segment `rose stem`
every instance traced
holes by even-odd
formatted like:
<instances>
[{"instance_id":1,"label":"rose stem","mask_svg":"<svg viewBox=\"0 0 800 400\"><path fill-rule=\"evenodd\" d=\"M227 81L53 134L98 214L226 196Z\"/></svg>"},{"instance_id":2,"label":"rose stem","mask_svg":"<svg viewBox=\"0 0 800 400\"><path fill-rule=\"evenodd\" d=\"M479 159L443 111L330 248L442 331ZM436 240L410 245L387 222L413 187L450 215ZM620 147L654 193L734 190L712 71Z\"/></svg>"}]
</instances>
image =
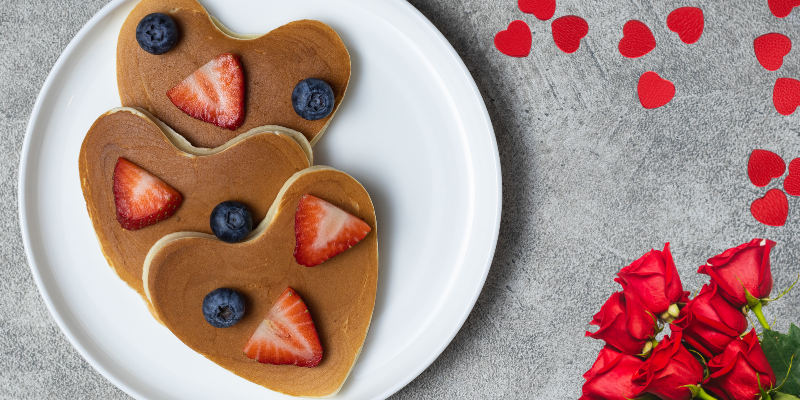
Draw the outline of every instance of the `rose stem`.
<instances>
[{"instance_id":1,"label":"rose stem","mask_svg":"<svg viewBox=\"0 0 800 400\"><path fill-rule=\"evenodd\" d=\"M764 316L762 310L762 303L758 302L756 305L751 308L752 310L755 314L759 322L765 330L766 329L771 329Z\"/></svg>"},{"instance_id":2,"label":"rose stem","mask_svg":"<svg viewBox=\"0 0 800 400\"><path fill-rule=\"evenodd\" d=\"M701 388L699 388L699 391L695 397L703 400L718 400L707 393Z\"/></svg>"}]
</instances>

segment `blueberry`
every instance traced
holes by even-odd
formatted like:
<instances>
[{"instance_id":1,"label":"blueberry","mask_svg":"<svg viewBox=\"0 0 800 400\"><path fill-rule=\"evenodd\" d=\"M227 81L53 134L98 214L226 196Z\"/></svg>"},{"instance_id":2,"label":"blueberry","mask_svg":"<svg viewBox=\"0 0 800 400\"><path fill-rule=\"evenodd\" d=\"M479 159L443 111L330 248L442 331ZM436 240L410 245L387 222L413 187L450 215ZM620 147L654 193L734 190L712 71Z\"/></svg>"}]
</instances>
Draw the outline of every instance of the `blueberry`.
<instances>
[{"instance_id":1,"label":"blueberry","mask_svg":"<svg viewBox=\"0 0 800 400\"><path fill-rule=\"evenodd\" d=\"M176 25L172 18L163 13L153 13L144 17L139 23L136 30L136 38L141 48L149 53L156 55L164 54L173 48L177 44L179 37L179 33Z\"/></svg>"},{"instance_id":2,"label":"blueberry","mask_svg":"<svg viewBox=\"0 0 800 400\"><path fill-rule=\"evenodd\" d=\"M233 201L226 201L217 205L213 210L210 217L210 226L212 231L218 239L228 243L235 243L240 241L252 231L253 222L251 214L247 206L239 202Z\"/></svg>"},{"instance_id":3,"label":"blueberry","mask_svg":"<svg viewBox=\"0 0 800 400\"><path fill-rule=\"evenodd\" d=\"M335 102L334 94L332 89L325 81L315 78L307 78L296 85L292 93L292 101L294 109L299 116L307 120L318 120L327 117L333 110Z\"/></svg>"},{"instance_id":4,"label":"blueberry","mask_svg":"<svg viewBox=\"0 0 800 400\"><path fill-rule=\"evenodd\" d=\"M218 288L205 296L203 302L203 314L207 322L213 326L219 328L226 328L235 324L244 316L245 310L245 304L243 296L238 292L232 289L226 288Z\"/></svg>"}]
</instances>

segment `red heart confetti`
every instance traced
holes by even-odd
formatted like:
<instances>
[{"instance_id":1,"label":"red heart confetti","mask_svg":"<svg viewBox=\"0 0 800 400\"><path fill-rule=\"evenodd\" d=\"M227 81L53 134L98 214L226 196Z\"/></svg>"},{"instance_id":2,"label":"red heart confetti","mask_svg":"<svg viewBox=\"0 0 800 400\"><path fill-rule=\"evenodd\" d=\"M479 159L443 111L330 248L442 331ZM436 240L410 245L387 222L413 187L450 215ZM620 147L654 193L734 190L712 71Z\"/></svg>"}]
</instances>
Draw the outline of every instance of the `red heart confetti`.
<instances>
[{"instance_id":1,"label":"red heart confetti","mask_svg":"<svg viewBox=\"0 0 800 400\"><path fill-rule=\"evenodd\" d=\"M618 45L618 49L623 56L629 58L637 58L645 55L651 51L656 47L656 41L650 29L643 22L636 20L629 20L623 27L623 36Z\"/></svg>"},{"instance_id":2,"label":"red heart confetti","mask_svg":"<svg viewBox=\"0 0 800 400\"><path fill-rule=\"evenodd\" d=\"M566 53L573 53L578 50L580 44L580 40L588 34L589 27L587 22L583 18L576 16L563 16L554 20L551 25L553 38L555 43L559 49Z\"/></svg>"},{"instance_id":3,"label":"red heart confetti","mask_svg":"<svg viewBox=\"0 0 800 400\"><path fill-rule=\"evenodd\" d=\"M788 200L785 194L780 189L772 189L767 192L763 198L757 199L751 204L750 210L754 218L765 225L774 226L783 226L788 216Z\"/></svg>"},{"instance_id":4,"label":"red heart confetti","mask_svg":"<svg viewBox=\"0 0 800 400\"><path fill-rule=\"evenodd\" d=\"M770 71L777 71L782 65L784 57L791 51L792 43L788 37L779 33L770 33L758 37L754 41L754 49L757 60L764 68Z\"/></svg>"},{"instance_id":5,"label":"red heart confetti","mask_svg":"<svg viewBox=\"0 0 800 400\"><path fill-rule=\"evenodd\" d=\"M530 54L532 43L532 33L528 25L523 21L517 20L510 23L507 29L497 33L494 40L496 48L503 54L514 57L525 57Z\"/></svg>"},{"instance_id":6,"label":"red heart confetti","mask_svg":"<svg viewBox=\"0 0 800 400\"><path fill-rule=\"evenodd\" d=\"M773 95L773 102L776 110L783 115L789 115L793 113L800 104L800 81L789 78L778 78L774 86Z\"/></svg>"},{"instance_id":7,"label":"red heart confetti","mask_svg":"<svg viewBox=\"0 0 800 400\"><path fill-rule=\"evenodd\" d=\"M671 12L667 19L667 27L672 31L678 34L680 39L687 44L693 44L699 40L704 30L704 15L702 9L694 7L681 7Z\"/></svg>"},{"instance_id":8,"label":"red heart confetti","mask_svg":"<svg viewBox=\"0 0 800 400\"><path fill-rule=\"evenodd\" d=\"M784 189L787 194L794 196L800 196L800 158L796 158L790 162L789 167L789 175L785 178L784 183Z\"/></svg>"},{"instance_id":9,"label":"red heart confetti","mask_svg":"<svg viewBox=\"0 0 800 400\"><path fill-rule=\"evenodd\" d=\"M662 78L655 72L650 71L644 73L640 78L638 83L637 90L640 101L643 107L647 109L654 109L665 105L670 102L674 96L675 92L674 84L670 81Z\"/></svg>"},{"instance_id":10,"label":"red heart confetti","mask_svg":"<svg viewBox=\"0 0 800 400\"><path fill-rule=\"evenodd\" d=\"M555 12L556 4L555 0L518 0L518 5L520 10L525 13L532 14L540 20L544 21L552 18Z\"/></svg>"},{"instance_id":11,"label":"red heart confetti","mask_svg":"<svg viewBox=\"0 0 800 400\"><path fill-rule=\"evenodd\" d=\"M748 163L748 176L753 185L760 187L764 187L768 185L772 179L782 177L786 169L786 165L783 159L778 155L770 151L757 149L751 153Z\"/></svg>"},{"instance_id":12,"label":"red heart confetti","mask_svg":"<svg viewBox=\"0 0 800 400\"><path fill-rule=\"evenodd\" d=\"M800 0L769 0L768 3L770 10L772 14L779 18L783 18L789 15L794 7L800 6Z\"/></svg>"}]
</instances>

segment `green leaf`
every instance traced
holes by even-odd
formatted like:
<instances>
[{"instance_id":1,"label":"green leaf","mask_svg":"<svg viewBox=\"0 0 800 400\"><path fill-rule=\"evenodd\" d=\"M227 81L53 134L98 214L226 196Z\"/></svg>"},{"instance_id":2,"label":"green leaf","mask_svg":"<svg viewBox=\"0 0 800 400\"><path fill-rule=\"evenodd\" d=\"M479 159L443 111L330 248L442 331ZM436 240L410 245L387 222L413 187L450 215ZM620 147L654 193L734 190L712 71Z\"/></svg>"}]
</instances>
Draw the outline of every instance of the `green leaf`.
<instances>
[{"instance_id":1,"label":"green leaf","mask_svg":"<svg viewBox=\"0 0 800 400\"><path fill-rule=\"evenodd\" d=\"M777 385L781 385L785 377L786 381L780 389L783 393L797 396L800 395L800 341L786 335L768 329L764 329L761 344L768 361L774 372L778 382Z\"/></svg>"},{"instance_id":2,"label":"green leaf","mask_svg":"<svg viewBox=\"0 0 800 400\"><path fill-rule=\"evenodd\" d=\"M800 342L800 329L796 325L792 323L789 330L788 335L789 336L794 339Z\"/></svg>"},{"instance_id":3,"label":"green leaf","mask_svg":"<svg viewBox=\"0 0 800 400\"><path fill-rule=\"evenodd\" d=\"M800 400L797 396L790 395L785 393L778 392L774 392L770 394L771 399L774 400Z\"/></svg>"}]
</instances>

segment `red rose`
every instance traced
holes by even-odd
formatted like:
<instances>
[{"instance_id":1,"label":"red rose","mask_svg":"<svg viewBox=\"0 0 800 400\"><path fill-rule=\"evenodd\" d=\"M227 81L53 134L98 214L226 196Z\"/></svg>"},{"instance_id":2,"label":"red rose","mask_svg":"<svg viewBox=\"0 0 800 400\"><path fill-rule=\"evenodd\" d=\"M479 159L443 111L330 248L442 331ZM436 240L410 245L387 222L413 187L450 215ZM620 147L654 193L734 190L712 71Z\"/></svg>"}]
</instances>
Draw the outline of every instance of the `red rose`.
<instances>
[{"instance_id":1,"label":"red rose","mask_svg":"<svg viewBox=\"0 0 800 400\"><path fill-rule=\"evenodd\" d=\"M699 267L698 273L709 275L717 284L723 296L735 306L740 308L749 305L745 293L745 289L756 299L768 298L773 286L773 281L770 268L769 251L777 243L764 239L754 239L748 243L727 250L721 254L709 259L707 264ZM756 304L749 304L752 308Z\"/></svg>"},{"instance_id":2,"label":"red rose","mask_svg":"<svg viewBox=\"0 0 800 400\"><path fill-rule=\"evenodd\" d=\"M601 328L593 333L587 331L585 336L603 340L623 353L634 355L643 353L645 347L651 338L655 336L656 321L638 302L634 297L631 302L626 302L626 297L620 292L615 292L606 302L590 323Z\"/></svg>"},{"instance_id":3,"label":"red rose","mask_svg":"<svg viewBox=\"0 0 800 400\"><path fill-rule=\"evenodd\" d=\"M672 318L677 317L678 313L677 306L670 308L673 304L686 301L689 297L684 293L680 279L669 249L669 243L666 243L663 251L652 250L628 266L619 271L615 280L621 284L626 297L637 296L651 313L664 319L669 319L668 315L661 316L668 311Z\"/></svg>"},{"instance_id":4,"label":"red rose","mask_svg":"<svg viewBox=\"0 0 800 400\"><path fill-rule=\"evenodd\" d=\"M634 397L635 386L631 381L634 372L640 368L644 361L637 357L621 353L606 345L600 352L597 359L589 371L584 374L586 381L582 389L583 394L578 400L622 400L629 399Z\"/></svg>"},{"instance_id":5,"label":"red rose","mask_svg":"<svg viewBox=\"0 0 800 400\"><path fill-rule=\"evenodd\" d=\"M658 344L649 358L634 375L633 383L639 386L637 394L651 393L664 400L690 400L693 396L692 391L685 385L698 385L703 379L704 368L681 343L682 333L679 328L675 328L670 337L666 337Z\"/></svg>"},{"instance_id":6,"label":"red rose","mask_svg":"<svg viewBox=\"0 0 800 400\"><path fill-rule=\"evenodd\" d=\"M764 354L754 329L742 338L732 341L725 349L723 353L709 360L708 365L710 375L704 383L703 388L724 400L756 400L761 398L759 387L759 379L761 388L766 392L776 385L776 377Z\"/></svg>"},{"instance_id":7,"label":"red rose","mask_svg":"<svg viewBox=\"0 0 800 400\"><path fill-rule=\"evenodd\" d=\"M745 314L739 309L730 304L721 294L714 280L704 286L696 297L687 303L685 307L681 309L679 319L672 324L681 328L684 340L706 357L710 358L723 352L728 344L746 330L748 324Z\"/></svg>"}]
</instances>

